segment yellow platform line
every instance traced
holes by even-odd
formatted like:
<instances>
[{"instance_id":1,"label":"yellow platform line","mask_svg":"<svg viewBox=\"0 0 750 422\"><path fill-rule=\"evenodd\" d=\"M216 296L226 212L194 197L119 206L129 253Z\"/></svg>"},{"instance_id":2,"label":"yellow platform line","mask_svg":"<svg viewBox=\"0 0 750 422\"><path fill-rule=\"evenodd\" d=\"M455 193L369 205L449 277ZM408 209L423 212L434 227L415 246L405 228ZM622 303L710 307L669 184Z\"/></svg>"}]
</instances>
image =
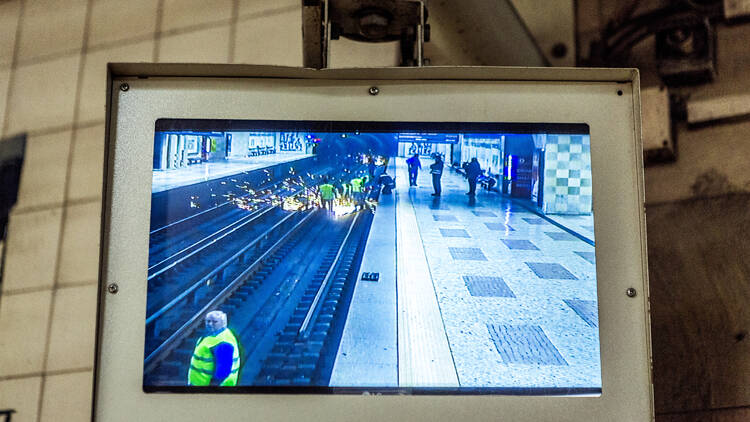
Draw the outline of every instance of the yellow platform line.
<instances>
[{"instance_id":1,"label":"yellow platform line","mask_svg":"<svg viewBox=\"0 0 750 422\"><path fill-rule=\"evenodd\" d=\"M397 159L398 174L396 194L397 204L397 250L398 258L397 285L398 317L398 371L400 387L457 387L459 383L454 363L445 330L421 237L413 205L408 197L408 180L403 159Z\"/></svg>"}]
</instances>

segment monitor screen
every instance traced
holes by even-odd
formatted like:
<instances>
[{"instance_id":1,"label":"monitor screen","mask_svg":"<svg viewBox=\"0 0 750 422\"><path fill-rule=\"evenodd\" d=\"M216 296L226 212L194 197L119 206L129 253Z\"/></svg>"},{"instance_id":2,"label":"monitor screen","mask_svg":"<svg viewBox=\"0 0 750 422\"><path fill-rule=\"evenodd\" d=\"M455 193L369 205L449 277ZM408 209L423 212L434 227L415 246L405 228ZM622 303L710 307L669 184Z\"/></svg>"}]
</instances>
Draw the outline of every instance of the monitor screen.
<instances>
[{"instance_id":1,"label":"monitor screen","mask_svg":"<svg viewBox=\"0 0 750 422\"><path fill-rule=\"evenodd\" d=\"M476 394L600 396L602 389L589 126L583 124L390 122L160 119L156 122L153 160L143 374L143 390L149 392Z\"/></svg>"}]
</instances>

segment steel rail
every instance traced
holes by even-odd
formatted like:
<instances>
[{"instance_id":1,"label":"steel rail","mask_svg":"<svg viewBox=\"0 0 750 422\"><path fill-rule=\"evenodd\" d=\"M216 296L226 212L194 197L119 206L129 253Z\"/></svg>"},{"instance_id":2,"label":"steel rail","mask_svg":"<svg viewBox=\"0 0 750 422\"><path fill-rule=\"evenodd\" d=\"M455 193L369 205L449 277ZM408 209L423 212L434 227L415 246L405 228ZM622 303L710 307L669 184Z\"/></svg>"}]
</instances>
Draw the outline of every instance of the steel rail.
<instances>
[{"instance_id":1,"label":"steel rail","mask_svg":"<svg viewBox=\"0 0 750 422\"><path fill-rule=\"evenodd\" d=\"M351 223L346 235L339 248L336 256L324 279L321 283L311 305L299 330L298 333L304 339L308 338L312 330L312 321L316 318L320 311L322 303L321 302L322 297L326 294L329 289L331 279L335 273L339 265L339 261L343 253L345 247L356 223L361 213L356 213L354 218Z\"/></svg>"},{"instance_id":2,"label":"steel rail","mask_svg":"<svg viewBox=\"0 0 750 422\"><path fill-rule=\"evenodd\" d=\"M197 281L186 290L160 309L147 318L146 325L148 325L169 310L176 304L187 296L203 284L207 282L217 274L222 271L248 250L264 239L269 234L278 227L297 214L296 212L290 214L281 220L276 224L257 237L254 241L244 247L213 270Z\"/></svg>"},{"instance_id":3,"label":"steel rail","mask_svg":"<svg viewBox=\"0 0 750 422\"><path fill-rule=\"evenodd\" d=\"M221 204L207 209L195 214L189 216L166 225L150 231L149 235L153 235L161 231L184 222L191 219L212 211L229 204L229 202L225 202Z\"/></svg>"},{"instance_id":4,"label":"steel rail","mask_svg":"<svg viewBox=\"0 0 750 422\"><path fill-rule=\"evenodd\" d=\"M275 208L275 206L271 206L262 210L259 210L232 223L224 227L196 242L188 246L157 263L148 268L149 271L162 264L208 240L212 240L199 248L180 258L168 265L149 275L147 279L150 280L181 263L227 236L233 233L248 224L253 222ZM225 233L216 238L220 233L227 230L230 230Z\"/></svg>"},{"instance_id":5,"label":"steel rail","mask_svg":"<svg viewBox=\"0 0 750 422\"><path fill-rule=\"evenodd\" d=\"M195 214L189 216L156 229L150 231L149 235L152 235L158 232L186 221L222 207L231 203L231 201L227 201L220 204ZM283 184L283 180L272 183L270 186L271 189L277 189L278 185ZM243 198L250 195L248 194L240 196L240 198Z\"/></svg>"},{"instance_id":6,"label":"steel rail","mask_svg":"<svg viewBox=\"0 0 750 422\"><path fill-rule=\"evenodd\" d=\"M277 249L317 212L313 211L306 216L276 242L262 255L253 262L243 273L238 276L208 303L169 337L146 358L144 362L144 372L151 372L161 360L177 346L177 341L181 339L186 333L200 323L200 320L203 315L217 306L233 293L240 285L246 275L251 272L258 266Z\"/></svg>"}]
</instances>

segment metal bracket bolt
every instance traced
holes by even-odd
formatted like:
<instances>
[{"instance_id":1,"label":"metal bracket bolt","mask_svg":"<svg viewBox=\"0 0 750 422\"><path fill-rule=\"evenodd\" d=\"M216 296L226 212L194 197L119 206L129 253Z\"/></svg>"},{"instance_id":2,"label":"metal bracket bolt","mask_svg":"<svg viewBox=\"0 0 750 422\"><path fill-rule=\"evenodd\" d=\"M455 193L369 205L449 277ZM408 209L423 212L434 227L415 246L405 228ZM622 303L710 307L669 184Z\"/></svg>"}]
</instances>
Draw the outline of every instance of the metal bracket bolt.
<instances>
[{"instance_id":1,"label":"metal bracket bolt","mask_svg":"<svg viewBox=\"0 0 750 422\"><path fill-rule=\"evenodd\" d=\"M119 88L120 88L121 91L124 92L128 91L129 89L130 88L128 83L122 83Z\"/></svg>"},{"instance_id":2,"label":"metal bracket bolt","mask_svg":"<svg viewBox=\"0 0 750 422\"><path fill-rule=\"evenodd\" d=\"M626 290L626 294L627 296L632 298L636 296L637 294L637 292L635 288L634 288L631 287Z\"/></svg>"},{"instance_id":3,"label":"metal bracket bolt","mask_svg":"<svg viewBox=\"0 0 750 422\"><path fill-rule=\"evenodd\" d=\"M115 283L111 283L108 287L108 292L112 294L114 294L118 293L119 289L119 286Z\"/></svg>"},{"instance_id":4,"label":"metal bracket bolt","mask_svg":"<svg viewBox=\"0 0 750 422\"><path fill-rule=\"evenodd\" d=\"M379 88L375 86L371 86L368 91L370 95L378 95L379 93Z\"/></svg>"}]
</instances>

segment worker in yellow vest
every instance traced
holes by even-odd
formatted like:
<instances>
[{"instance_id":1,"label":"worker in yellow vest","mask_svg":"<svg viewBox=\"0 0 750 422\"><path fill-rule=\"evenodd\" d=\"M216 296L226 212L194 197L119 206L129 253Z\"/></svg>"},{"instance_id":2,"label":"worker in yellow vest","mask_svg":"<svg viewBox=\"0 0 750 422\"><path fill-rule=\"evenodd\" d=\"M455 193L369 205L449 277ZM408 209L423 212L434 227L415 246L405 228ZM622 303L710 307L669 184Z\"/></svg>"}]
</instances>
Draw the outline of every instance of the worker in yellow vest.
<instances>
[{"instance_id":1,"label":"worker in yellow vest","mask_svg":"<svg viewBox=\"0 0 750 422\"><path fill-rule=\"evenodd\" d=\"M328 179L326 176L323 180L323 184L319 185L319 191L321 202L322 207L327 210L333 211L333 199L335 198L336 190L333 184L329 183Z\"/></svg>"},{"instance_id":2,"label":"worker in yellow vest","mask_svg":"<svg viewBox=\"0 0 750 422\"><path fill-rule=\"evenodd\" d=\"M350 184L351 185L352 197L356 208L359 209L362 202L363 198L362 194L364 186L364 181L362 177L358 177L351 179Z\"/></svg>"},{"instance_id":3,"label":"worker in yellow vest","mask_svg":"<svg viewBox=\"0 0 750 422\"><path fill-rule=\"evenodd\" d=\"M198 339L197 343L190 361L190 368L188 374L188 386L236 386L239 376L240 360L239 345L235 336L227 327L227 317L225 313L220 311L212 311L205 315L205 325L209 334Z\"/></svg>"}]
</instances>

